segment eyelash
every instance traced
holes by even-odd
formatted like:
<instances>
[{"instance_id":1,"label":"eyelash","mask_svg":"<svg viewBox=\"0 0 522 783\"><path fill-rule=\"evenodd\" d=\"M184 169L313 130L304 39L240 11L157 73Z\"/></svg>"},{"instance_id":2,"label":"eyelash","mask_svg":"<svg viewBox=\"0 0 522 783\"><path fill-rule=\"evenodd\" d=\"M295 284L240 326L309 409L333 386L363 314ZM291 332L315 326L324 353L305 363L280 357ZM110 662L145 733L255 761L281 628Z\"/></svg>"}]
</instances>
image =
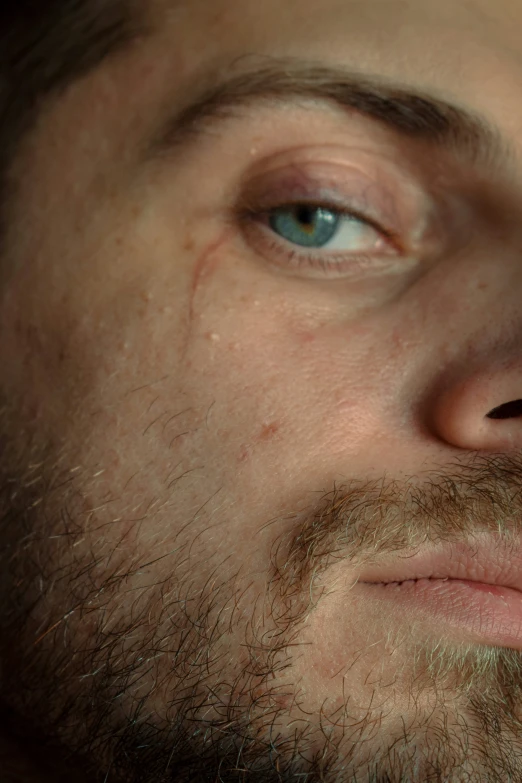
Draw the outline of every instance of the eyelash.
<instances>
[{"instance_id":1,"label":"eyelash","mask_svg":"<svg viewBox=\"0 0 522 783\"><path fill-rule=\"evenodd\" d=\"M400 240L396 232L381 225L374 219L358 209L344 209L337 204L323 200L299 200L285 201L260 208L251 203L240 208L238 217L247 231L262 233L268 252L285 255L286 263L293 269L307 268L327 274L361 270L378 265L380 261L389 264L391 258L396 256L397 252L403 252ZM290 209L302 206L328 210L343 218L354 218L379 233L384 240L393 246L396 254L377 257L369 253L363 254L352 254L346 262L340 261L341 255L334 256L330 251L331 261L324 253L318 254L290 249L291 243L283 238L267 240L268 233L277 236L267 223L271 215L281 209Z\"/></svg>"}]
</instances>

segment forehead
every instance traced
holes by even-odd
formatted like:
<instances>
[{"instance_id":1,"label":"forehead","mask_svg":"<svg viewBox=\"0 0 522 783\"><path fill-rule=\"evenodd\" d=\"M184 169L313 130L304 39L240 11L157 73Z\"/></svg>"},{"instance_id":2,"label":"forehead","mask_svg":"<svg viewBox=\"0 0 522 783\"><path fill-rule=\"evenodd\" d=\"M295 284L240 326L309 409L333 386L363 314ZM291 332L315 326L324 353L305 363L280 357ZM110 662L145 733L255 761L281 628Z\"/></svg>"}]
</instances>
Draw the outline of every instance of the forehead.
<instances>
[{"instance_id":1,"label":"forehead","mask_svg":"<svg viewBox=\"0 0 522 783\"><path fill-rule=\"evenodd\" d=\"M171 59L178 78L196 69L213 68L252 54L308 57L325 63L342 64L379 74L384 72L392 79L408 78L413 86L430 87L465 104L470 104L470 89L478 109L483 92L493 99L492 108L505 115L505 98L518 94L522 77L522 4L517 0L328 0L262 0L150 0L149 7L152 20L152 36L157 52L165 52Z\"/></svg>"},{"instance_id":2,"label":"forehead","mask_svg":"<svg viewBox=\"0 0 522 783\"><path fill-rule=\"evenodd\" d=\"M522 21L522 4L517 0L396 0L320 0L286 0L285 4L276 0L266 0L262 3L252 0L139 0L140 7L146 10L157 33L170 25L182 22L197 22L224 33L224 37L214 43L225 43L239 26L251 38L264 39L268 33L274 40L287 35L293 28L297 35L321 33L323 26L336 19L341 26L344 21L357 23L357 31L374 29L379 31L380 40L405 40L409 33L432 30L434 23L440 32L444 28L458 35L485 33L490 44L507 46L515 52L520 52L519 32ZM339 34L350 32L341 28Z\"/></svg>"},{"instance_id":3,"label":"forehead","mask_svg":"<svg viewBox=\"0 0 522 783\"><path fill-rule=\"evenodd\" d=\"M343 67L359 74L374 77L384 76L393 84L431 95L481 116L506 139L519 139L522 122L522 108L515 99L519 94L522 77L522 4L517 0L501 0L493 5L492 0L320 0L266 0L262 3L251 0L149 0L152 22L150 43L153 60L164 63L163 80L168 102L174 93L182 104L189 104L199 85L216 77L227 78L233 73L269 66L273 61L293 58L324 66Z\"/></svg>"}]
</instances>

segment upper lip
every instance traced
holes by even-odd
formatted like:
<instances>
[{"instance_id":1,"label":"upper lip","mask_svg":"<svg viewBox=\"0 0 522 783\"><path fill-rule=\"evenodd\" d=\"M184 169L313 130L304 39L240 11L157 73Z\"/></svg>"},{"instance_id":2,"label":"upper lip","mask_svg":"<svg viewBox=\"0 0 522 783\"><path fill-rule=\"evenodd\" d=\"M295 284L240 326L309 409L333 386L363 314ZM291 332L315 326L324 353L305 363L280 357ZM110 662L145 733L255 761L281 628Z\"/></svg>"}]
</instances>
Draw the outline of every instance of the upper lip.
<instances>
[{"instance_id":1,"label":"upper lip","mask_svg":"<svg viewBox=\"0 0 522 783\"><path fill-rule=\"evenodd\" d=\"M522 542L508 546L489 537L470 542L449 544L426 551L418 551L412 555L403 555L395 556L394 560L382 565L372 565L362 569L357 581L361 582L380 583L400 582L424 578L460 579L513 588L522 592Z\"/></svg>"}]
</instances>

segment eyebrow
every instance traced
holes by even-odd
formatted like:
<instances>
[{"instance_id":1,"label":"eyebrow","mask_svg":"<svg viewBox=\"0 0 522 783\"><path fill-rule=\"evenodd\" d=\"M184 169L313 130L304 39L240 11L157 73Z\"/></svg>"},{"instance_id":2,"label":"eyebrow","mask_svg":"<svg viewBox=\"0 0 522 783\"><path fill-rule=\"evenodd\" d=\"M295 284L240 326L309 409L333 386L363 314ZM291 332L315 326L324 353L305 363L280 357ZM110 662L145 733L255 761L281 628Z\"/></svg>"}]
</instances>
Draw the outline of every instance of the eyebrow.
<instances>
[{"instance_id":1,"label":"eyebrow","mask_svg":"<svg viewBox=\"0 0 522 783\"><path fill-rule=\"evenodd\" d=\"M358 73L343 67L332 67L292 58L262 58L263 64L233 72L235 66L250 58L245 56L200 83L189 88L191 100L168 118L151 143L147 155L154 157L172 153L209 131L215 132L218 122L238 115L239 110L268 102L288 104L301 99L316 99L368 117L403 137L420 140L437 149L445 149L472 166L495 170L511 170L518 157L514 147L484 116L445 101L430 94L391 82L382 77Z\"/></svg>"}]
</instances>

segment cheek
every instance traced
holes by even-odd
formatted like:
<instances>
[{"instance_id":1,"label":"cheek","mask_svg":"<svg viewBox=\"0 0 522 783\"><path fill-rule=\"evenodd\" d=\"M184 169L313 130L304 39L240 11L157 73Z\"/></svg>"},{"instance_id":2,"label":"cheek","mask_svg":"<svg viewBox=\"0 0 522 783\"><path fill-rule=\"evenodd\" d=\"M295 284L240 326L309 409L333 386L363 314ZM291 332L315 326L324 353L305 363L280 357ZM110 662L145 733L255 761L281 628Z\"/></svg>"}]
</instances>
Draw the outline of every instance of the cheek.
<instances>
[{"instance_id":1,"label":"cheek","mask_svg":"<svg viewBox=\"0 0 522 783\"><path fill-rule=\"evenodd\" d=\"M16 354L25 356L23 375L15 384L26 396L28 408L54 432L85 446L92 441L100 448L121 447L122 461L167 458L180 451L206 454L214 472L233 481L242 475L259 488L262 475L270 474L271 481L288 482L306 463L331 452L333 432L346 449L343 428L355 426L360 389L361 346L369 339L359 326L348 327L327 306L315 307L316 292L289 281L263 272L233 250L232 229L213 232L202 241L192 225L181 235L179 249L159 245L153 257L142 258L136 251L136 240L112 253L105 245L105 263L99 262L82 281L61 277L45 298L40 296L44 281L20 281L12 297L11 338L12 366L16 366ZM371 368L366 361L365 381L371 384Z\"/></svg>"},{"instance_id":2,"label":"cheek","mask_svg":"<svg viewBox=\"0 0 522 783\"><path fill-rule=\"evenodd\" d=\"M315 376L313 356L303 353L300 330L292 327L277 305L273 292L265 292L257 285L254 294L244 293L244 286L235 287L230 280L230 285L212 287L212 304L205 308L187 355L186 376L191 385L190 397L201 399L200 406L207 408L205 434L216 461L231 484L239 482L248 487L248 497L258 495L262 500L267 480L275 493L279 483L282 496L292 479L288 472L297 470L298 455L303 441L303 422L320 417L320 410L310 411L310 398L314 393Z\"/></svg>"},{"instance_id":3,"label":"cheek","mask_svg":"<svg viewBox=\"0 0 522 783\"><path fill-rule=\"evenodd\" d=\"M197 317L187 358L194 395L205 395L209 412L205 433L214 458L230 491L256 501L265 514L305 496L306 491L321 489L339 475L357 475L383 462L367 444L382 446L383 405L379 398L390 387L380 376L388 366L374 332L383 330L382 324L348 322L341 310L313 307L310 290L306 301L298 285L266 276L245 274L221 253L214 275L200 288L195 302Z\"/></svg>"}]
</instances>

